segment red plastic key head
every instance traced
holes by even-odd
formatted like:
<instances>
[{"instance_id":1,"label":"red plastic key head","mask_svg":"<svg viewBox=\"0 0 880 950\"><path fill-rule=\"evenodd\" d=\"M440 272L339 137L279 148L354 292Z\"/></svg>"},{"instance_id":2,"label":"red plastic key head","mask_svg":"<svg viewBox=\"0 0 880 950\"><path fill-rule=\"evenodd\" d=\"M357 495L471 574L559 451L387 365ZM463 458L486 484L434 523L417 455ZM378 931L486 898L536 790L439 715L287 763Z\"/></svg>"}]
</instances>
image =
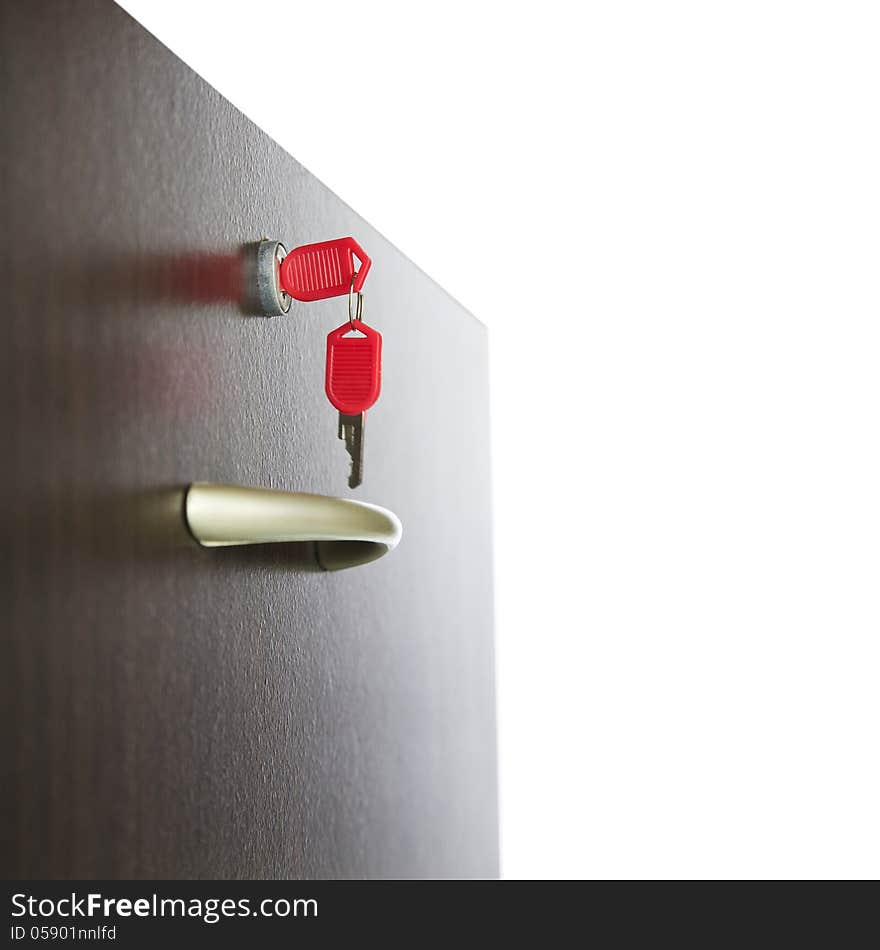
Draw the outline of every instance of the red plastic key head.
<instances>
[{"instance_id":1,"label":"red plastic key head","mask_svg":"<svg viewBox=\"0 0 880 950\"><path fill-rule=\"evenodd\" d=\"M297 300L309 302L347 294L352 290L360 293L372 262L351 236L338 239L296 247L284 258L280 266L280 282L284 291Z\"/></svg>"},{"instance_id":2,"label":"red plastic key head","mask_svg":"<svg viewBox=\"0 0 880 950\"><path fill-rule=\"evenodd\" d=\"M350 321L346 321L343 325L330 333L327 338L327 350L325 388L329 400L339 412L355 416L369 409L379 397L381 386L381 356L382 338L379 332L360 321L356 322L356 331L352 331Z\"/></svg>"}]
</instances>

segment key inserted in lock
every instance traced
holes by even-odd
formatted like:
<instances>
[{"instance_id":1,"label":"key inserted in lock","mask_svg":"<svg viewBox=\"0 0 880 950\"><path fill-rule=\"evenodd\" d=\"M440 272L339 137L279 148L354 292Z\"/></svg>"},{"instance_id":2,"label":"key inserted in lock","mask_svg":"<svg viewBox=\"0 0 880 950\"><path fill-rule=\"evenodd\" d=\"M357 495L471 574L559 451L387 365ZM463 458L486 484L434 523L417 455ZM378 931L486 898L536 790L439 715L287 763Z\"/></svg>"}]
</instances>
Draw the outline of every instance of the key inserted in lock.
<instances>
[{"instance_id":1,"label":"key inserted in lock","mask_svg":"<svg viewBox=\"0 0 880 950\"><path fill-rule=\"evenodd\" d=\"M360 293L372 262L351 236L297 247L285 257L280 266L280 279L282 290L297 300L310 302L348 294L352 291Z\"/></svg>"}]
</instances>

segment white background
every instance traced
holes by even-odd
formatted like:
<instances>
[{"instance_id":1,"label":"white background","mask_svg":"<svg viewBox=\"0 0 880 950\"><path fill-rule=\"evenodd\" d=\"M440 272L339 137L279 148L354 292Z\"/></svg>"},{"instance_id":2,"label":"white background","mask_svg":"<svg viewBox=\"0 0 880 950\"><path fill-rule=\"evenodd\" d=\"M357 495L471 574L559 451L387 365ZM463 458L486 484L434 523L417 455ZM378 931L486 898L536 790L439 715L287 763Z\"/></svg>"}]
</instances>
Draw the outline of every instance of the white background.
<instances>
[{"instance_id":1,"label":"white background","mask_svg":"<svg viewBox=\"0 0 880 950\"><path fill-rule=\"evenodd\" d=\"M878 260L880 249L880 33L875 3L755 2L460 3L124 0L127 9L490 326L495 497L502 864L506 876L651 877L880 876L878 714L880 519Z\"/></svg>"}]
</instances>

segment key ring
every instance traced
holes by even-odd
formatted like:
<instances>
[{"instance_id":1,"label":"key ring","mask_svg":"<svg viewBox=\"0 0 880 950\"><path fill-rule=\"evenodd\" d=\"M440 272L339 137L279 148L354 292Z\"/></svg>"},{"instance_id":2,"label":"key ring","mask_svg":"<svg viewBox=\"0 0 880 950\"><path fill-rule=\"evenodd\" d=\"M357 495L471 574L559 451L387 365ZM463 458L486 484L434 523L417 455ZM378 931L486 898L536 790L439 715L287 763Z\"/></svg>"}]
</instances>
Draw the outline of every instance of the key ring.
<instances>
[{"instance_id":1,"label":"key ring","mask_svg":"<svg viewBox=\"0 0 880 950\"><path fill-rule=\"evenodd\" d=\"M349 316L350 326L352 331L356 330L355 321L361 321L363 308L363 295L359 290L357 293L357 303L356 312L353 306L354 284L357 274L353 274L351 280L348 305L349 307Z\"/></svg>"}]
</instances>

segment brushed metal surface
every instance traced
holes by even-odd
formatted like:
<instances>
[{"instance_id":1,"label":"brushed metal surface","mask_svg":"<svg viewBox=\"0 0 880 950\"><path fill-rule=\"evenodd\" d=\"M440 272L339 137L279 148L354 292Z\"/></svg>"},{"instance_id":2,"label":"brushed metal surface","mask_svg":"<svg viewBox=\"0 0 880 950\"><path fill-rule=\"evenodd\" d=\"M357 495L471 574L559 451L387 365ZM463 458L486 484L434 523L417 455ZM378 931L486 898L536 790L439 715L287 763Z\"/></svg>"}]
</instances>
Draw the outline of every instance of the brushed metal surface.
<instances>
[{"instance_id":1,"label":"brushed metal surface","mask_svg":"<svg viewBox=\"0 0 880 950\"><path fill-rule=\"evenodd\" d=\"M497 873L496 797L488 444L487 343L485 329L389 243L113 3L3 2L1 43L3 331L0 371L5 448L0 474L3 534L3 677L2 871L6 877L285 877L491 876ZM348 318L346 300L294 305L288 317L248 317L237 303L240 247L268 235L290 246L351 233L373 256L364 317L384 334L384 392L368 418L364 487L351 494L346 486L348 463L323 387L325 334ZM307 545L204 551L181 530L181 488L195 479L355 497L391 508L404 522L404 539L396 551L371 565L338 574L318 573Z\"/></svg>"}]
</instances>

